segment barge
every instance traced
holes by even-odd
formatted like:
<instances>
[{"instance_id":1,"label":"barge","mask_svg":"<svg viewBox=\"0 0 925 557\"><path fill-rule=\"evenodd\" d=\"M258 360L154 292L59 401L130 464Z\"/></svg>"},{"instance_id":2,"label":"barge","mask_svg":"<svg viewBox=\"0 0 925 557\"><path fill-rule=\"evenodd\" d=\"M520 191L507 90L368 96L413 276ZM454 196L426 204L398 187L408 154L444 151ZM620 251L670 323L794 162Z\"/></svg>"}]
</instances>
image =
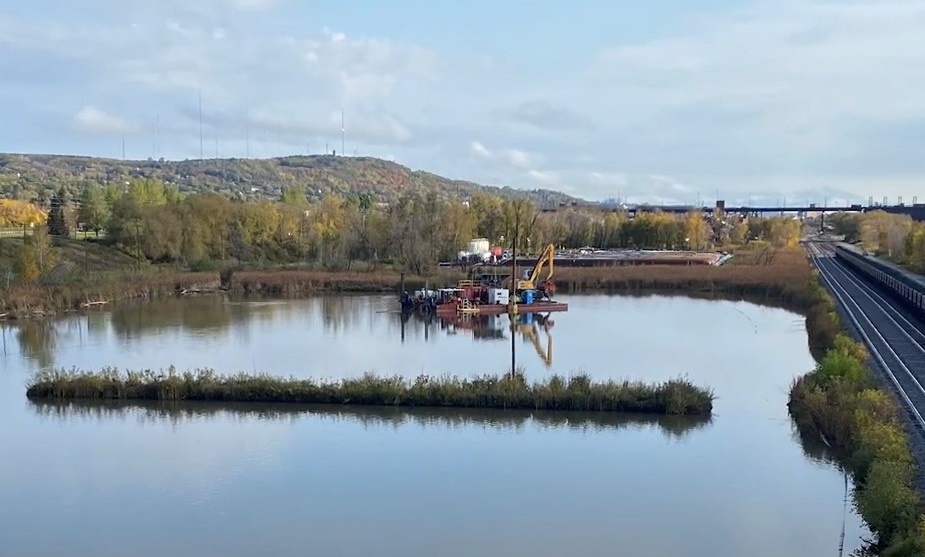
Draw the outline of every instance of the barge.
<instances>
[{"instance_id":1,"label":"barge","mask_svg":"<svg viewBox=\"0 0 925 557\"><path fill-rule=\"evenodd\" d=\"M430 313L445 316L457 314L475 314L496 315L504 313L543 313L568 311L568 304L554 300L555 285L552 281L553 269L554 245L549 245L531 269L525 272L523 278L515 280L513 276L491 275L483 274L477 277L461 281L454 287L442 288L435 290L425 289L416 291L413 295L402 291L400 302L402 311L411 312ZM545 266L549 266L546 278L540 281L539 276Z\"/></svg>"}]
</instances>

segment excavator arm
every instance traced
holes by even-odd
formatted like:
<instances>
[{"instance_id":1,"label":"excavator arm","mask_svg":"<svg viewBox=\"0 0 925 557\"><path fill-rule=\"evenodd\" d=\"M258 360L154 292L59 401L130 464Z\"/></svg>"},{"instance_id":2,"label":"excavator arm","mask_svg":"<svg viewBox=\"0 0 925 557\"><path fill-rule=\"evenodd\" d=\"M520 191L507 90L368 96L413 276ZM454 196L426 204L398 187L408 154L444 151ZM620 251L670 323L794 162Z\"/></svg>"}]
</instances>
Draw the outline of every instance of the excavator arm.
<instances>
[{"instance_id":1,"label":"excavator arm","mask_svg":"<svg viewBox=\"0 0 925 557\"><path fill-rule=\"evenodd\" d=\"M554 274L554 262L555 248L554 244L549 244L544 250L536 262L528 279L517 279L517 291L538 289L545 290L545 288L538 287L538 281L544 266L548 266L548 272L541 286L552 285L551 280Z\"/></svg>"}]
</instances>

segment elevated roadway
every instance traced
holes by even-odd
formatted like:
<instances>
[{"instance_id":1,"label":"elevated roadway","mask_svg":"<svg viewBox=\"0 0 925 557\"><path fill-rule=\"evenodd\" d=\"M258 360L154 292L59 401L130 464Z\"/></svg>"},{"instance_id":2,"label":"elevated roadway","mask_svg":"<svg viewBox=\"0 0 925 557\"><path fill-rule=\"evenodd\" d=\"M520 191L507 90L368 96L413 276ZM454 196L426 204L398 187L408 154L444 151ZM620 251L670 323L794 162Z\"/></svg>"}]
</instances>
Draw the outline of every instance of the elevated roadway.
<instances>
[{"instance_id":1,"label":"elevated roadway","mask_svg":"<svg viewBox=\"0 0 925 557\"><path fill-rule=\"evenodd\" d=\"M920 435L925 439L925 357L925 325L907 308L836 259L831 245L809 242L807 246L812 262L817 269L824 284L837 301L839 308L848 319L847 325L851 327L865 344L871 357L881 370L907 411L913 425Z\"/></svg>"}]
</instances>

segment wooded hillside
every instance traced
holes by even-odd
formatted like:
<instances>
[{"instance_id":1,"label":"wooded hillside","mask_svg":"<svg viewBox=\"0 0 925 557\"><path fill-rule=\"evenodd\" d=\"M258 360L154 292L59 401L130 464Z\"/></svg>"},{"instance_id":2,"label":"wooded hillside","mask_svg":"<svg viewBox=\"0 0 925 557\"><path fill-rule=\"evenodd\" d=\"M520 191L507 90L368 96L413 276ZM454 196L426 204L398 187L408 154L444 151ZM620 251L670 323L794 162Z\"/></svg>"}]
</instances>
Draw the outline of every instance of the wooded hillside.
<instances>
[{"instance_id":1,"label":"wooded hillside","mask_svg":"<svg viewBox=\"0 0 925 557\"><path fill-rule=\"evenodd\" d=\"M302 156L268 159L218 159L175 161L128 161L76 156L0 154L0 197L34 200L44 203L63 187L67 197L78 198L89 182L104 185L112 183L123 184L132 179L153 179L178 188L181 193L218 193L241 199L279 199L283 188L295 186L304 189L310 201L318 201L326 192L340 195L370 193L375 201L392 201L404 193L436 192L440 198L456 198L469 196L479 191L507 197L524 194L539 206L554 206L579 200L564 194L548 190L522 190L485 186L466 181L448 179L428 172L416 171L392 162L368 157L347 157L328 155Z\"/></svg>"}]
</instances>

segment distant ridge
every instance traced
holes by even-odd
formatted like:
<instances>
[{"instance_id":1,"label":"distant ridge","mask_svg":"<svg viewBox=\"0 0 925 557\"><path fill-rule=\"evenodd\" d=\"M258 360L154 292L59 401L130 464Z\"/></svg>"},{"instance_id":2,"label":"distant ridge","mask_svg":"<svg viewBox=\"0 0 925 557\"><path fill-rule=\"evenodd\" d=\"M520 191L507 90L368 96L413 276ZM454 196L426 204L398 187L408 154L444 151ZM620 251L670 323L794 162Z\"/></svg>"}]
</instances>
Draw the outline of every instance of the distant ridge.
<instances>
[{"instance_id":1,"label":"distant ridge","mask_svg":"<svg viewBox=\"0 0 925 557\"><path fill-rule=\"evenodd\" d=\"M176 185L182 192L214 192L240 198L278 199L283 187L303 186L310 198L331 192L342 195L353 193L369 193L382 202L393 199L405 191L423 192L433 191L443 198L465 198L477 192L491 193L505 197L524 195L530 198L539 206L548 207L586 201L552 190L523 190L507 187L486 186L463 180L454 180L424 171L415 171L394 162L370 157L351 157L328 155L294 156L264 159L242 159L236 158L174 161L156 160L122 160L82 156L0 153L0 196L47 197L63 185L68 195L78 195L83 185L88 182L105 183L127 181L134 178L155 179Z\"/></svg>"}]
</instances>

